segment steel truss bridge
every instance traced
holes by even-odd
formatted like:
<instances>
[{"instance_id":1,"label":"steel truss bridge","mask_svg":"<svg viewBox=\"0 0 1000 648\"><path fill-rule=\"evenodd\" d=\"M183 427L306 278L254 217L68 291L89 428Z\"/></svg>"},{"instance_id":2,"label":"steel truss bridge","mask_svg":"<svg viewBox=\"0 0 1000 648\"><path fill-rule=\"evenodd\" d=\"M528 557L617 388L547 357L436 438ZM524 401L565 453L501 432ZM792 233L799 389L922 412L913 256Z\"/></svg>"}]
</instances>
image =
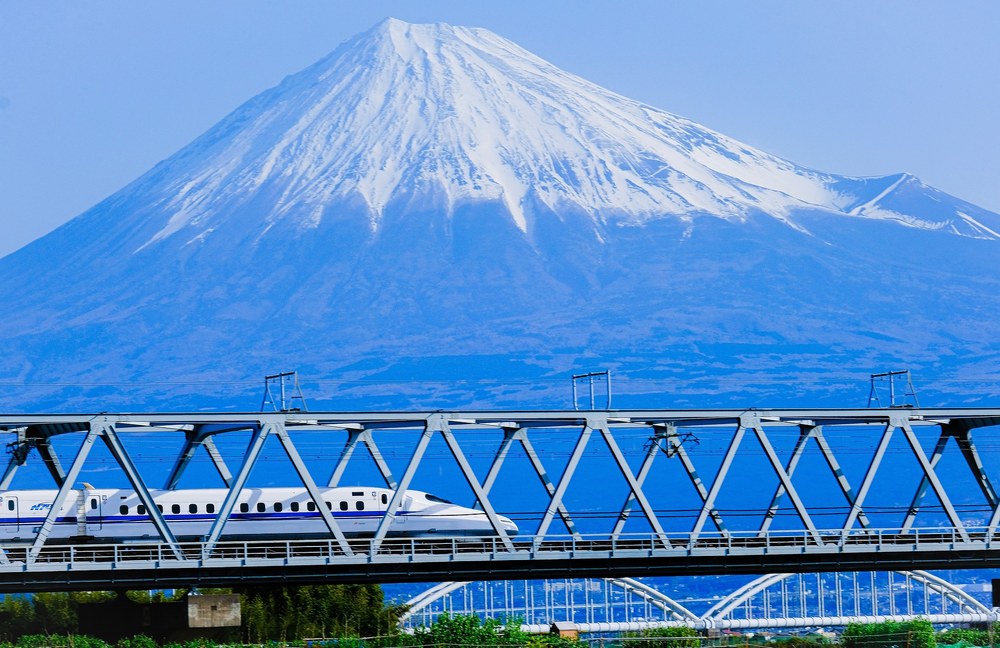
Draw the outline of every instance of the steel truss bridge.
<instances>
[{"instance_id":1,"label":"steel truss bridge","mask_svg":"<svg viewBox=\"0 0 1000 648\"><path fill-rule=\"evenodd\" d=\"M1000 566L1000 502L985 465L996 458L1000 409L890 409L501 411L319 413L315 412L55 415L0 415L0 429L9 435L11 456L0 482L0 491L17 487L14 477L33 453L40 457L59 490L43 523L0 545L0 591L218 586L259 582L388 582L531 578L979 568ZM365 459L393 493L372 538L347 538L334 514L319 506L329 537L255 542L226 540L225 528L236 500L272 443L316 503L322 501L318 484L339 485L354 464ZM80 486L92 449L101 444L148 511L151 538L140 542L108 544L55 544L49 537L62 503L85 495ZM192 461L203 452L228 491L205 538L180 541L153 502L147 475L154 471L128 452L136 435L152 433L176 453L164 487L176 488ZM495 535L483 538L391 537L388 532L407 489L437 490L426 478L427 464L446 465L494 527ZM516 517L521 534L510 537L499 524L500 514ZM809 489L825 478L830 490L818 501ZM755 508L733 504L753 494L763 497ZM240 451L227 458L223 442L239 440ZM322 448L306 459L298 447ZM909 506L888 505L902 497Z\"/></svg>"},{"instance_id":2,"label":"steel truss bridge","mask_svg":"<svg viewBox=\"0 0 1000 648\"><path fill-rule=\"evenodd\" d=\"M630 578L608 579L565 579L538 581L445 582L432 587L407 601L408 610L399 623L403 629L411 631L420 626L429 626L441 614L481 615L486 618L521 619L523 631L546 634L554 622L570 622L579 632L624 632L666 627L686 627L695 630L752 630L765 629L839 627L855 622L860 623L925 619L937 624L990 623L1000 620L1000 610L991 609L958 587L927 572L851 572L803 574L770 574L750 581L725 596L720 596L701 615L652 585Z\"/></svg>"}]
</instances>

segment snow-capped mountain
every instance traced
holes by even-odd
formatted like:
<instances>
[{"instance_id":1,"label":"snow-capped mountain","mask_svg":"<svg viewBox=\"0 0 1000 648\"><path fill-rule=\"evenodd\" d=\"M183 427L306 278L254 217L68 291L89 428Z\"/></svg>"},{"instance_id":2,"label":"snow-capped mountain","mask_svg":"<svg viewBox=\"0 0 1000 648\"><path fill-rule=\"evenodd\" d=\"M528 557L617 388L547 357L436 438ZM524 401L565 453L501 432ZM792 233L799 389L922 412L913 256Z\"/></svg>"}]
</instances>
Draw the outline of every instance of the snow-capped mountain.
<instances>
[{"instance_id":1,"label":"snow-capped mountain","mask_svg":"<svg viewBox=\"0 0 1000 648\"><path fill-rule=\"evenodd\" d=\"M455 388L455 379L519 377L543 382L596 362L637 380L719 375L735 370L794 381L806 363L818 375L848 364L861 378L891 361L947 373L994 357L998 277L992 263L1000 237L1000 216L930 188L908 174L858 179L808 170L669 113L623 97L561 70L489 31L443 25L413 25L390 19L346 42L327 57L250 100L181 151L65 226L0 261L0 302L6 305L0 369L14 383L148 385L163 377L159 403L191 405L210 398L194 385L186 395L176 382L250 378L295 364L308 375L350 380L360 398L384 382L394 384L383 403L434 405L434 399L484 403L550 399L552 390L513 389ZM47 401L78 407L99 402L93 392L81 400ZM442 378L442 390L399 385ZM133 393L131 405L151 400Z\"/></svg>"}]
</instances>

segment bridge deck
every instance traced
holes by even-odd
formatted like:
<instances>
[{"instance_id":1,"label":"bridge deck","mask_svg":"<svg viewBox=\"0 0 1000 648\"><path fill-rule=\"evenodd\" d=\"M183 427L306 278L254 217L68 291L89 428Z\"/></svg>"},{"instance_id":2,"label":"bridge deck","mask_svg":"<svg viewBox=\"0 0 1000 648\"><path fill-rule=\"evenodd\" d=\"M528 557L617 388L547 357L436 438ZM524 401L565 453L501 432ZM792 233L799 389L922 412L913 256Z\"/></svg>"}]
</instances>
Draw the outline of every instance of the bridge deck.
<instances>
[{"instance_id":1,"label":"bridge deck","mask_svg":"<svg viewBox=\"0 0 1000 648\"><path fill-rule=\"evenodd\" d=\"M0 565L0 591L13 592L113 588L171 588L189 586L232 586L260 581L350 583L639 575L700 575L704 574L922 569L1000 568L1000 542L987 540L986 530L972 530L967 541L955 531L935 529L902 534L873 531L846 535L838 531L822 532L823 545L817 545L810 533L691 538L671 535L667 549L659 537L577 538L519 539L511 551L496 538L435 538L389 539L374 548L370 540L351 540L352 555L348 557L334 540L301 540L254 542L182 543L183 557L177 558L167 542L94 545L48 545L31 561L27 560L29 547L7 546L8 564Z\"/></svg>"}]
</instances>

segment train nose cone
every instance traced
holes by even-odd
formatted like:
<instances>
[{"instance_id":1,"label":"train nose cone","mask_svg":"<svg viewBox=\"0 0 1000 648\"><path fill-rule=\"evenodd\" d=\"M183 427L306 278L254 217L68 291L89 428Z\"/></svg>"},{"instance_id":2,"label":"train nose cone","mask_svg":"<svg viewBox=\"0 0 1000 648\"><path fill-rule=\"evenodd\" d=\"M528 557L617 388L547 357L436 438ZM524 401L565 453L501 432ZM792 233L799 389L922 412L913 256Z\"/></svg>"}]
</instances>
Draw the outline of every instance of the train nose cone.
<instances>
[{"instance_id":1,"label":"train nose cone","mask_svg":"<svg viewBox=\"0 0 1000 648\"><path fill-rule=\"evenodd\" d=\"M505 532L509 535L517 535L519 531L518 527L514 523L511 519L504 516L500 516L500 521L503 528Z\"/></svg>"}]
</instances>

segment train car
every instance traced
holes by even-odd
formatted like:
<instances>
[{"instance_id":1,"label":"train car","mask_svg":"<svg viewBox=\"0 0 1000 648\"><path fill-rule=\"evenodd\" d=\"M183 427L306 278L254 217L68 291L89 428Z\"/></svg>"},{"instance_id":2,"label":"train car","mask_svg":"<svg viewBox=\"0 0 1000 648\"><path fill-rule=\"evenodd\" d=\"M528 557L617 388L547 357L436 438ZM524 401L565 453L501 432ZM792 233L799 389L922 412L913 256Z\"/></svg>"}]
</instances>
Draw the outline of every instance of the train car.
<instances>
[{"instance_id":1,"label":"train car","mask_svg":"<svg viewBox=\"0 0 1000 648\"><path fill-rule=\"evenodd\" d=\"M154 539L159 537L141 500L133 490L84 488L71 491L62 506L49 537L69 541L118 541ZM312 499L304 488L246 488L241 491L221 537L225 539L287 539L329 536L329 531ZM415 537L428 536L488 536L497 534L483 511L460 506L426 492L407 490L388 531L389 536ZM186 489L182 490L150 490L152 498L177 539L196 540L207 536L229 489ZM347 537L373 536L385 513L394 492L385 488L356 486L319 489L323 502ZM33 539L50 511L58 491L52 490L0 491L0 542L27 542ZM499 516L501 526L508 535L516 535L518 528L508 517Z\"/></svg>"}]
</instances>

